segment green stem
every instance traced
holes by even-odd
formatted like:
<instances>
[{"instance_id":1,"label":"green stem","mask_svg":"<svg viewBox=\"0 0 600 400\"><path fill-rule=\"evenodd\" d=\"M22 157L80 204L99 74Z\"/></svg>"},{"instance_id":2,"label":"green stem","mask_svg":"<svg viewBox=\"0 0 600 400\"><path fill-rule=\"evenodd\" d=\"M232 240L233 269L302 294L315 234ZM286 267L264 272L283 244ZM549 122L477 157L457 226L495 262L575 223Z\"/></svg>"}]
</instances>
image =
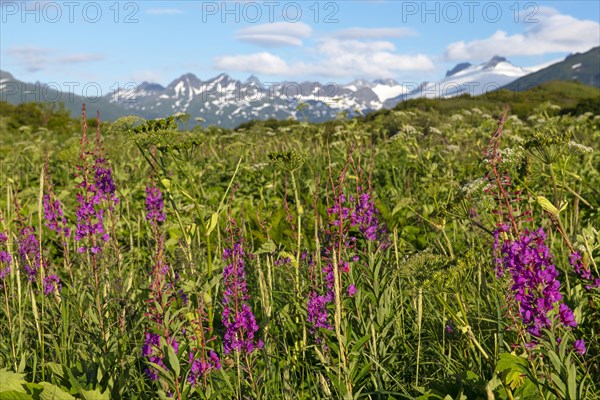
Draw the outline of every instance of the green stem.
<instances>
[{"instance_id":1,"label":"green stem","mask_svg":"<svg viewBox=\"0 0 600 400\"><path fill-rule=\"evenodd\" d=\"M422 318L423 313L422 310L422 288L419 288L418 292L417 305L417 317L418 335L416 367L416 373L415 386L418 386L419 380L419 373L421 345Z\"/></svg>"},{"instance_id":2,"label":"green stem","mask_svg":"<svg viewBox=\"0 0 600 400\"><path fill-rule=\"evenodd\" d=\"M342 322L343 312L341 300L342 293L339 270L339 256L334 248L333 253L333 262L334 284L335 307L334 322L334 326L339 348L341 376L343 377L346 386L347 394L352 395L352 387L347 368L347 362L344 343L344 337L342 334L341 320Z\"/></svg>"},{"instance_id":3,"label":"green stem","mask_svg":"<svg viewBox=\"0 0 600 400\"><path fill-rule=\"evenodd\" d=\"M12 323L12 319L10 314L10 310L8 300L7 285L3 285L4 289L5 299L6 310L8 322L9 329L9 333L11 340L11 345L14 364L14 371L18 373L18 368L17 359L14 341L14 333Z\"/></svg>"},{"instance_id":4,"label":"green stem","mask_svg":"<svg viewBox=\"0 0 600 400\"><path fill-rule=\"evenodd\" d=\"M554 198L554 203L553 203L556 207L560 207L558 195L558 191L556 178L552 164L549 164L550 173L552 181L553 186Z\"/></svg>"},{"instance_id":5,"label":"green stem","mask_svg":"<svg viewBox=\"0 0 600 400\"><path fill-rule=\"evenodd\" d=\"M296 295L300 298L300 285L299 268L299 264L301 245L301 223L302 207L300 203L297 185L294 173L290 171L293 190L294 192L296 206L297 216L297 240L296 253L295 274Z\"/></svg>"}]
</instances>

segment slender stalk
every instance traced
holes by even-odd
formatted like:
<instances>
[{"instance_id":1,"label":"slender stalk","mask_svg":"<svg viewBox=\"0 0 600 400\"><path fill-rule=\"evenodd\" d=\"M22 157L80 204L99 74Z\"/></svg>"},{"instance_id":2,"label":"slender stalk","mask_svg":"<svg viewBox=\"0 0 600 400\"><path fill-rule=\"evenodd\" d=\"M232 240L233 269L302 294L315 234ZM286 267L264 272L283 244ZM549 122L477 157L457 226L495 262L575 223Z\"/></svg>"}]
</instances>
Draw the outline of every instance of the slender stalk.
<instances>
[{"instance_id":1,"label":"slender stalk","mask_svg":"<svg viewBox=\"0 0 600 400\"><path fill-rule=\"evenodd\" d=\"M553 187L554 199L554 204L559 207L559 200L558 193L557 182L553 166L554 165L550 164L548 166L550 170L550 173Z\"/></svg>"},{"instance_id":2,"label":"slender stalk","mask_svg":"<svg viewBox=\"0 0 600 400\"><path fill-rule=\"evenodd\" d=\"M334 326L339 348L340 362L340 376L343 376L348 394L352 396L352 385L348 375L346 354L345 352L344 337L342 334L341 324L342 320L343 312L341 301L341 296L342 292L341 287L339 266L338 259L338 255L335 249L333 249L333 258L334 288L335 303Z\"/></svg>"},{"instance_id":3,"label":"slender stalk","mask_svg":"<svg viewBox=\"0 0 600 400\"><path fill-rule=\"evenodd\" d=\"M9 329L9 333L11 340L11 348L13 357L14 367L14 372L18 372L17 356L14 341L14 334L11 315L10 313L10 309L8 301L8 297L7 286L6 284L3 285L5 297L5 303L8 322Z\"/></svg>"},{"instance_id":4,"label":"slender stalk","mask_svg":"<svg viewBox=\"0 0 600 400\"><path fill-rule=\"evenodd\" d=\"M301 246L301 216L303 212L302 207L300 203L297 185L294 173L293 171L290 171L292 185L294 193L296 206L297 216L297 240L296 253L295 274L295 278L296 294L300 299L300 284L299 265Z\"/></svg>"},{"instance_id":5,"label":"slender stalk","mask_svg":"<svg viewBox=\"0 0 600 400\"><path fill-rule=\"evenodd\" d=\"M417 303L417 321L418 337L417 350L416 371L415 386L418 386L419 382L419 373L420 361L421 343L422 321L422 317L423 313L422 308L422 288L419 288L418 292Z\"/></svg>"},{"instance_id":6,"label":"slender stalk","mask_svg":"<svg viewBox=\"0 0 600 400\"><path fill-rule=\"evenodd\" d=\"M45 270L43 260L42 234L43 204L45 177L44 167L43 166L40 175L40 184L38 196L38 238L39 236L38 245L38 249L40 256L40 261L39 266L42 291L43 294L44 290ZM39 333L41 349L41 370L42 380L45 380L45 338L43 332ZM45 314L45 297L44 294L41 296L41 317L42 325L41 329L43 330L43 321Z\"/></svg>"}]
</instances>

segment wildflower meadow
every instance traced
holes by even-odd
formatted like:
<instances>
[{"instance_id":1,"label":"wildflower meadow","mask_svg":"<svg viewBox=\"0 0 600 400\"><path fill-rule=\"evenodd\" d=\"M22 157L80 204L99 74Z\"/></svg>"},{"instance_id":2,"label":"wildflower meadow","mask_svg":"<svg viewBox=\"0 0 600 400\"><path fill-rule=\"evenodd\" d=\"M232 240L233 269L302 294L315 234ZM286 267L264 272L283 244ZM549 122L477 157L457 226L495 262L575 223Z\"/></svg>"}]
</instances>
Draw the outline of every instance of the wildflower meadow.
<instances>
[{"instance_id":1,"label":"wildflower meadow","mask_svg":"<svg viewBox=\"0 0 600 400\"><path fill-rule=\"evenodd\" d=\"M536 104L518 113L506 106L482 110L469 102L451 110L402 107L374 115L315 124L295 121L253 122L232 130L215 127L189 127L181 116L146 121L132 116L105 123L90 105L83 105L81 119L50 123L61 114L51 110L47 125L1 123L0 238L0 399L600 399L600 114L563 112L551 103Z\"/></svg>"}]
</instances>

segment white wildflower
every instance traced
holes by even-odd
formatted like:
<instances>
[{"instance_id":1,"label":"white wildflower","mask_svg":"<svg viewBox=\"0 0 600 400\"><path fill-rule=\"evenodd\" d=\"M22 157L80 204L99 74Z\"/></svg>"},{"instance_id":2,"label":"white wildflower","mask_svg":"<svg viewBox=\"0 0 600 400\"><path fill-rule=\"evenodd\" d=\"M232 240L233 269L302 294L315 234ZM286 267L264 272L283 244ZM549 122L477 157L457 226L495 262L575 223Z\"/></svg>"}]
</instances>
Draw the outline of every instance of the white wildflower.
<instances>
[{"instance_id":1,"label":"white wildflower","mask_svg":"<svg viewBox=\"0 0 600 400\"><path fill-rule=\"evenodd\" d=\"M569 149L571 152L584 154L593 152L592 148L575 142L571 140L568 144Z\"/></svg>"}]
</instances>

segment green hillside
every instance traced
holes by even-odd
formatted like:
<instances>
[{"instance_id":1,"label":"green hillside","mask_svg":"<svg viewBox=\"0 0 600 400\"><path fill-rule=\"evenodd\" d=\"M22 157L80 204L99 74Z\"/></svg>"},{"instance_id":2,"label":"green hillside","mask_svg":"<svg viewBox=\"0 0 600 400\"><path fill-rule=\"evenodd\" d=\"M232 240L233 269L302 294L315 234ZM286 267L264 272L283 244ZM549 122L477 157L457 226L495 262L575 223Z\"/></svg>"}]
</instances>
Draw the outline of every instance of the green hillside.
<instances>
[{"instance_id":1,"label":"green hillside","mask_svg":"<svg viewBox=\"0 0 600 400\"><path fill-rule=\"evenodd\" d=\"M546 82L558 80L567 81L576 81L591 86L600 87L600 47L596 47L584 53L578 53L568 56L565 60L533 73L520 78L505 86L504 89L515 91L524 91Z\"/></svg>"}]
</instances>

